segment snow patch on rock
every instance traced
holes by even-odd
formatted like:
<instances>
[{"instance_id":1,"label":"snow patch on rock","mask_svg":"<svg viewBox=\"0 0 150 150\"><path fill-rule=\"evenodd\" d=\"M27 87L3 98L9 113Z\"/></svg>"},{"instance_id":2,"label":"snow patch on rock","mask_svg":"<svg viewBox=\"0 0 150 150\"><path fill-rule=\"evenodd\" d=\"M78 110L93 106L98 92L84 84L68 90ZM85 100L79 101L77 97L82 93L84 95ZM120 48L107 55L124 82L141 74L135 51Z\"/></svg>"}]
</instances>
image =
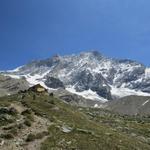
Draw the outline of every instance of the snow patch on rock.
<instances>
[{"instance_id":1,"label":"snow patch on rock","mask_svg":"<svg viewBox=\"0 0 150 150\"><path fill-rule=\"evenodd\" d=\"M96 100L103 102L107 102L108 100L104 98L99 96L96 92L92 91L91 89L83 91L84 92L78 92L73 88L75 87L69 87L65 89L70 92L81 96L87 99Z\"/></svg>"},{"instance_id":2,"label":"snow patch on rock","mask_svg":"<svg viewBox=\"0 0 150 150\"><path fill-rule=\"evenodd\" d=\"M127 88L122 88L124 87L119 88L112 86L111 87L111 93L112 95L120 98L123 97L132 95L145 96L150 96L150 93L147 93L139 91L132 90Z\"/></svg>"},{"instance_id":3,"label":"snow patch on rock","mask_svg":"<svg viewBox=\"0 0 150 150\"><path fill-rule=\"evenodd\" d=\"M150 100L146 100L142 105L143 106L149 102Z\"/></svg>"}]
</instances>

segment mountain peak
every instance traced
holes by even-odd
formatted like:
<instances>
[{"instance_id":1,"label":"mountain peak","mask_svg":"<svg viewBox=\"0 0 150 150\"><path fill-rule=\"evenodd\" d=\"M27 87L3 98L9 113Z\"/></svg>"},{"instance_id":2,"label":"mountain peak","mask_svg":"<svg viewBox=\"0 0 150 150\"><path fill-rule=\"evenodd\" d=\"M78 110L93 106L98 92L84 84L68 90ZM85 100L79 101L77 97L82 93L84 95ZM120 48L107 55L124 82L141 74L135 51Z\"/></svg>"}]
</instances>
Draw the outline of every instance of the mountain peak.
<instances>
[{"instance_id":1,"label":"mountain peak","mask_svg":"<svg viewBox=\"0 0 150 150\"><path fill-rule=\"evenodd\" d=\"M82 52L79 54L84 55L91 55L96 56L100 55L101 56L102 55L99 51L95 50L90 50L88 51Z\"/></svg>"},{"instance_id":2,"label":"mountain peak","mask_svg":"<svg viewBox=\"0 0 150 150\"><path fill-rule=\"evenodd\" d=\"M79 53L81 54L64 56L54 55L53 57L46 60L38 61L33 64L26 65L17 71L13 72L8 72L8 74L12 76L17 75L20 77L24 76L27 80L32 85L40 83L45 86L49 88L53 88L49 82L49 77L53 77L61 81L66 89L69 87L76 92L80 94L84 92L84 94L88 95L91 89L95 94L99 96L107 99L113 95L117 96L124 95L130 95L134 93L137 94L136 90L137 91L145 92L146 93L150 93L150 87L149 89L150 82L150 78L149 74L144 70L146 70L145 66L141 65L141 64L134 61L108 58L104 56L98 51L94 50L88 51Z\"/></svg>"},{"instance_id":3,"label":"mountain peak","mask_svg":"<svg viewBox=\"0 0 150 150\"><path fill-rule=\"evenodd\" d=\"M52 56L54 57L52 58L58 58L62 57L58 54L56 54Z\"/></svg>"},{"instance_id":4,"label":"mountain peak","mask_svg":"<svg viewBox=\"0 0 150 150\"><path fill-rule=\"evenodd\" d=\"M89 59L87 58L95 60L96 59L100 60L100 59L104 57L99 51L93 50L88 51L82 52L78 55L82 58L80 59L84 58Z\"/></svg>"}]
</instances>

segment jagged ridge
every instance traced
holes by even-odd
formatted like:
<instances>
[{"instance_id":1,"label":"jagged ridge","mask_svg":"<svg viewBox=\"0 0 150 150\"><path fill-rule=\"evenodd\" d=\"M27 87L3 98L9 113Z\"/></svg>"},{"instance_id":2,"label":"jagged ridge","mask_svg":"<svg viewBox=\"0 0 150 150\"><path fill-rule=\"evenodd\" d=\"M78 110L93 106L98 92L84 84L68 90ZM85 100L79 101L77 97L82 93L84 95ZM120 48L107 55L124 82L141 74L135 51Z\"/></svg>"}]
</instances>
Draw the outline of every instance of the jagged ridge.
<instances>
[{"instance_id":1,"label":"jagged ridge","mask_svg":"<svg viewBox=\"0 0 150 150\"><path fill-rule=\"evenodd\" d=\"M57 81L61 87L65 87L68 91L85 96L90 97L90 99L100 99L104 101L112 99L117 96L121 97L129 95L143 95L148 96L150 92L150 69L145 67L143 64L133 61L125 59L123 60L108 58L96 51L91 51L87 52L84 52L77 55L61 56L57 55L51 58L44 60L34 61L26 65L12 71L6 72L4 73L16 78L23 76L26 78L29 83L34 84L40 83L44 86L51 88L57 87L55 82ZM53 77L55 79L53 84L52 80L49 79Z\"/></svg>"}]
</instances>

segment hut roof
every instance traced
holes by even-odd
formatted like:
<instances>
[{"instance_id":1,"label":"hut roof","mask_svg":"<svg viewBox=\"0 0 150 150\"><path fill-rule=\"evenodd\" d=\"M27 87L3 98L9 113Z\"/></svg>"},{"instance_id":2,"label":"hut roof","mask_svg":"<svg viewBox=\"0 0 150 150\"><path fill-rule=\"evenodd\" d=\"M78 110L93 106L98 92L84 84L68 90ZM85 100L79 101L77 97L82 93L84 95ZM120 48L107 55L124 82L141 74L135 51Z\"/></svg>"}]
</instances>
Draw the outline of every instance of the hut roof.
<instances>
[{"instance_id":1,"label":"hut roof","mask_svg":"<svg viewBox=\"0 0 150 150\"><path fill-rule=\"evenodd\" d=\"M40 85L41 84L36 84L38 85L35 85L29 88L29 91L40 92L47 92L47 89Z\"/></svg>"}]
</instances>

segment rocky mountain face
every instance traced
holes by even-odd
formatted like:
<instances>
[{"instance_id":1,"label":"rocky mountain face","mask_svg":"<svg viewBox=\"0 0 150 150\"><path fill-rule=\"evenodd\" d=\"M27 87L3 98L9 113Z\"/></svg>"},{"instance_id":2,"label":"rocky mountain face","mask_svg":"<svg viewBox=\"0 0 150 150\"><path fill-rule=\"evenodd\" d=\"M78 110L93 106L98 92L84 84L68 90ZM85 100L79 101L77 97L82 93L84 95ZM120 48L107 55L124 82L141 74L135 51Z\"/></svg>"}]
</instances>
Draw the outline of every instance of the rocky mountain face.
<instances>
[{"instance_id":1,"label":"rocky mountain face","mask_svg":"<svg viewBox=\"0 0 150 150\"><path fill-rule=\"evenodd\" d=\"M56 89L60 87L64 88L70 92L81 95L83 94L86 97L92 99L99 99L103 101L110 100L117 97L123 97L129 95L139 95L150 96L150 68L146 68L143 64L133 61L129 60L123 60L108 58L96 51L92 51L88 52L84 52L77 55L61 56L56 55L51 58L44 60L34 61L28 64L11 71L7 72L2 72L14 78L18 78L25 77L28 82L33 85L39 83L44 86Z\"/></svg>"},{"instance_id":2,"label":"rocky mountain face","mask_svg":"<svg viewBox=\"0 0 150 150\"><path fill-rule=\"evenodd\" d=\"M136 96L129 96L122 98L118 100L116 100L109 102L105 105L105 108L111 110L111 111L119 113L125 115L141 115L145 116L148 115L149 117L150 111L150 97Z\"/></svg>"},{"instance_id":3,"label":"rocky mountain face","mask_svg":"<svg viewBox=\"0 0 150 150\"><path fill-rule=\"evenodd\" d=\"M24 79L16 79L6 76L0 75L0 96L4 96L5 95L17 93L18 91L28 89L29 87L29 83Z\"/></svg>"},{"instance_id":4,"label":"rocky mountain face","mask_svg":"<svg viewBox=\"0 0 150 150\"><path fill-rule=\"evenodd\" d=\"M53 88L54 89L61 88L65 88L64 84L63 83L63 82L56 78L52 77L47 77L45 83L46 86L49 87Z\"/></svg>"},{"instance_id":5,"label":"rocky mountain face","mask_svg":"<svg viewBox=\"0 0 150 150\"><path fill-rule=\"evenodd\" d=\"M71 105L75 106L88 107L93 107L100 106L104 103L102 101L95 99L92 100L85 97L81 96L77 94L71 93L68 91L64 89L61 88L57 90L53 90L49 92L51 92L56 96L65 102Z\"/></svg>"}]
</instances>

